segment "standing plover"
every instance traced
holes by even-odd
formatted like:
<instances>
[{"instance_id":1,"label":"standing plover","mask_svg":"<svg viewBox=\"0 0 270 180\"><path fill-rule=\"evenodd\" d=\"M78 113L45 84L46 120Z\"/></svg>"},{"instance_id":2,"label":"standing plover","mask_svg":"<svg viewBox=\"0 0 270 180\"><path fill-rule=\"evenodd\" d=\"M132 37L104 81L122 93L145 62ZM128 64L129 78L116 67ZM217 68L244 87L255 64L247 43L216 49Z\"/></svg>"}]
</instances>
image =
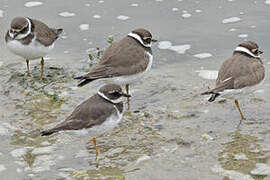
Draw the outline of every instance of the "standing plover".
<instances>
[{"instance_id":1,"label":"standing plover","mask_svg":"<svg viewBox=\"0 0 270 180\"><path fill-rule=\"evenodd\" d=\"M10 28L5 37L6 45L10 51L11 51L15 54L20 56L26 59L27 69L27 75L30 76L29 69L29 60L41 58L41 70L40 77L41 79L44 71L44 61L43 57L53 49L55 40L56 40L63 30L64 29L59 29L49 28L47 25L40 21L26 17L16 17L11 21Z\"/></svg>"},{"instance_id":2,"label":"standing plover","mask_svg":"<svg viewBox=\"0 0 270 180\"><path fill-rule=\"evenodd\" d=\"M62 122L51 129L40 132L42 136L50 135L57 132L67 130L77 130L81 129L90 128L90 131L96 128L100 128L98 133L102 133L110 128L114 127L121 120L123 113L123 107L122 96L126 97L130 97L130 95L123 93L121 87L115 84L107 84L100 88L97 94L94 95L76 107L74 111ZM92 139L97 153L98 155L98 151L96 143L96 139L94 136Z\"/></svg>"},{"instance_id":3,"label":"standing plover","mask_svg":"<svg viewBox=\"0 0 270 180\"><path fill-rule=\"evenodd\" d=\"M203 93L201 95L212 94L208 101L211 102L215 100L218 96L229 91L233 92L236 90L240 90L245 89L249 87L257 85L264 79L265 75L265 69L262 61L260 58L260 56L263 52L259 50L258 46L255 42L249 41L245 41L237 46L233 53L233 56L225 61L222 65L219 71L218 76L216 80L216 87L213 89ZM237 99L235 99L235 104L237 107L242 119L246 119L245 118L241 110Z\"/></svg>"},{"instance_id":4,"label":"standing plover","mask_svg":"<svg viewBox=\"0 0 270 180\"><path fill-rule=\"evenodd\" d=\"M153 57L151 48L152 42L157 42L152 37L151 33L145 29L140 28L134 30L121 40L117 42L112 43L105 51L103 56L99 64L90 72L84 75L74 78L82 81L77 85L80 87L85 85L92 81L97 80L102 80L108 83L113 83L121 85L125 84L127 94L129 94L129 83L138 79L142 77L145 72L149 71L152 65Z\"/></svg>"}]
</instances>

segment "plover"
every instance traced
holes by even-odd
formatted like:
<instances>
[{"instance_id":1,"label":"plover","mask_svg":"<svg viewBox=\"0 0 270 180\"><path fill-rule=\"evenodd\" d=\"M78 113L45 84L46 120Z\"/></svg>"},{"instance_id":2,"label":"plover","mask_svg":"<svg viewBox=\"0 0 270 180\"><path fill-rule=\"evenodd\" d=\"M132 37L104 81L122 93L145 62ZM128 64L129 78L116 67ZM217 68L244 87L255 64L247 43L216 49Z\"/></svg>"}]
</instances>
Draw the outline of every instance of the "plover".
<instances>
[{"instance_id":1,"label":"plover","mask_svg":"<svg viewBox=\"0 0 270 180\"><path fill-rule=\"evenodd\" d=\"M43 57L53 49L55 41L59 36L62 33L63 29L58 29L50 28L42 22L28 17L16 17L11 21L10 28L6 34L5 39L7 48L13 53L26 59L27 69L27 75L30 76L29 69L29 60L41 58L41 70L40 77L41 79L44 71L44 61Z\"/></svg>"},{"instance_id":2,"label":"plover","mask_svg":"<svg viewBox=\"0 0 270 180\"><path fill-rule=\"evenodd\" d=\"M233 53L233 56L225 61L222 65L219 71L218 76L216 80L216 86L215 88L205 92L201 95L211 94L211 98L207 101L212 102L220 95L227 92L234 92L237 90L241 90L257 85L264 79L265 75L265 69L262 61L260 58L260 56L263 52L259 50L259 46L255 42L249 41L245 41L237 46ZM237 99L235 99L235 104L240 114L242 119L246 119L242 112L240 108L239 103Z\"/></svg>"},{"instance_id":3,"label":"plover","mask_svg":"<svg viewBox=\"0 0 270 180\"><path fill-rule=\"evenodd\" d=\"M115 84L108 84L103 86L99 89L98 93L92 96L88 99L77 106L73 112L62 122L51 129L40 132L42 136L46 136L60 131L71 130L78 130L88 128L90 128L89 131L98 129L99 133L104 133L101 131L106 131L111 128L115 126L121 120L123 113L123 106L122 97L130 97L130 95L123 93L121 87ZM91 138L94 144L97 154L98 152L96 142L96 138L95 137Z\"/></svg>"},{"instance_id":4,"label":"plover","mask_svg":"<svg viewBox=\"0 0 270 180\"><path fill-rule=\"evenodd\" d=\"M117 42L112 43L105 51L99 64L90 72L84 75L74 78L82 81L77 85L80 87L85 85L95 80L102 80L106 83L113 83L121 85L126 85L126 91L129 95L129 83L130 83L142 77L146 72L150 70L153 60L152 52L151 48L152 42L157 42L152 37L151 33L145 29L140 28L132 31L126 37L121 40Z\"/></svg>"}]
</instances>

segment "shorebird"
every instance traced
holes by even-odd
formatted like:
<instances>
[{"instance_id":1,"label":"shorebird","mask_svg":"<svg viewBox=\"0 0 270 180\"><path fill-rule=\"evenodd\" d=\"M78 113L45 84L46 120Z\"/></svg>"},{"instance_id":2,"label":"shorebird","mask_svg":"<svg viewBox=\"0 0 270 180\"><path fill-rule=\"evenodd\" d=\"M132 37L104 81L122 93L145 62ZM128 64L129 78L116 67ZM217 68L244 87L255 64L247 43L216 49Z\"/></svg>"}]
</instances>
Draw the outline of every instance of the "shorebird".
<instances>
[{"instance_id":1,"label":"shorebird","mask_svg":"<svg viewBox=\"0 0 270 180\"><path fill-rule=\"evenodd\" d=\"M247 88L249 88L259 84L261 82L262 82L265 76L265 69L262 61L260 56L263 52L259 50L259 46L255 42L249 41L245 41L237 46L233 53L232 57L226 60L222 65L218 73L218 76L216 80L216 87L201 94L203 95L212 94L208 102L213 102L218 96L224 94L228 92L238 92ZM235 104L243 120L246 119L240 107L237 99L235 99Z\"/></svg>"},{"instance_id":2,"label":"shorebird","mask_svg":"<svg viewBox=\"0 0 270 180\"><path fill-rule=\"evenodd\" d=\"M12 52L17 55L25 58L27 66L27 76L30 76L29 67L29 60L41 58L41 69L40 78L41 80L43 75L44 69L44 61L43 57L47 54L53 49L55 41L59 36L62 33L63 29L58 29L50 28L42 22L28 17L16 17L11 21L10 28L6 34L5 39L7 48Z\"/></svg>"},{"instance_id":3,"label":"shorebird","mask_svg":"<svg viewBox=\"0 0 270 180\"><path fill-rule=\"evenodd\" d=\"M140 28L134 30L121 40L117 42L112 43L105 51L99 64L90 72L84 75L76 77L74 78L82 81L77 85L80 87L85 85L95 80L101 80L107 83L113 83L121 85L125 85L127 94L129 94L129 83L130 83L139 79L147 72L149 71L152 65L153 59L152 52L151 48L152 42L156 42L157 40L152 39L152 35L149 31L145 29Z\"/></svg>"},{"instance_id":4,"label":"shorebird","mask_svg":"<svg viewBox=\"0 0 270 180\"><path fill-rule=\"evenodd\" d=\"M118 124L121 119L123 115L123 106L122 97L130 97L130 95L123 93L121 87L115 84L107 84L100 88L98 92L85 101L78 105L70 115L62 122L57 125L51 129L40 132L42 136L47 136L60 131L71 130L76 130L85 129L89 128L89 131L100 131L97 133L103 133L109 129L114 127ZM96 143L96 138L93 136L92 141L96 150L96 156L98 153L98 149Z\"/></svg>"}]
</instances>

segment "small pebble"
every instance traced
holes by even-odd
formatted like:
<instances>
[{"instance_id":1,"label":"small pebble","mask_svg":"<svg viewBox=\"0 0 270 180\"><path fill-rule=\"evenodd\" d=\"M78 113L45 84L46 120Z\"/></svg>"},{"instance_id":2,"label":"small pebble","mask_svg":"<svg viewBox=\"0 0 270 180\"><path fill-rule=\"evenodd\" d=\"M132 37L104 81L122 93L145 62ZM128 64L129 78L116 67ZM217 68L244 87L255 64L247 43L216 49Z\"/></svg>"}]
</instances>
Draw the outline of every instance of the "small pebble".
<instances>
[{"instance_id":1,"label":"small pebble","mask_svg":"<svg viewBox=\"0 0 270 180\"><path fill-rule=\"evenodd\" d=\"M207 134L205 134L201 135L202 138L206 140L213 140L215 139L211 136Z\"/></svg>"},{"instance_id":2,"label":"small pebble","mask_svg":"<svg viewBox=\"0 0 270 180\"><path fill-rule=\"evenodd\" d=\"M52 152L53 151L53 147L52 146L48 146L46 147L40 147L33 149L32 154L34 155L43 154L47 154Z\"/></svg>"},{"instance_id":3,"label":"small pebble","mask_svg":"<svg viewBox=\"0 0 270 180\"><path fill-rule=\"evenodd\" d=\"M234 159L239 160L248 160L247 156L245 154L241 153L240 154L236 154L234 155Z\"/></svg>"},{"instance_id":4,"label":"small pebble","mask_svg":"<svg viewBox=\"0 0 270 180\"><path fill-rule=\"evenodd\" d=\"M144 156L139 157L136 162L136 164L138 164L143 161L145 161L151 159L151 157L146 155L142 155Z\"/></svg>"}]
</instances>

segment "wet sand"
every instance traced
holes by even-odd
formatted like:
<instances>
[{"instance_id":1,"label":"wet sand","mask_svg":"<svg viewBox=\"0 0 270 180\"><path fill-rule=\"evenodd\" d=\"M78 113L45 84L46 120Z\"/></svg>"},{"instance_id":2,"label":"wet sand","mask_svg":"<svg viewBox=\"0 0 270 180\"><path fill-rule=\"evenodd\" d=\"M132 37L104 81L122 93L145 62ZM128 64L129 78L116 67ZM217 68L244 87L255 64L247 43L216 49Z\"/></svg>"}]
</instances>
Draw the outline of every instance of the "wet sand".
<instances>
[{"instance_id":1,"label":"wet sand","mask_svg":"<svg viewBox=\"0 0 270 180\"><path fill-rule=\"evenodd\" d=\"M39 60L30 61L31 78L25 77L26 65L23 59L10 53L5 46L3 37L0 41L0 139L0 174L3 179L148 179L186 179L190 180L203 179L211 180L222 179L269 179L270 173L269 153L270 149L269 112L269 56L270 48L269 33L270 5L263 1L245 1L241 0L209 2L190 0L177 1L159 0L137 1L113 0L95 1L39 1L40 3L29 3L22 1L5 0L0 2L0 34L4 37L13 16L27 16L42 20L52 27L61 27L66 30L45 62L45 78L42 82L37 79L39 72ZM88 59L88 52L96 57L96 48L103 50L108 46L108 38L111 34L114 40L118 40L127 35L129 31L138 27L148 28L159 42L153 45L154 62L152 70L142 79L131 86L131 110L126 112L119 126L96 138L101 152L96 162L94 149L90 140L93 134L86 131L61 133L48 137L40 137L39 130L47 128L62 120L82 101L95 93L101 83L94 83L82 88L76 88L77 81L73 80L74 75L89 71L96 62L96 58L90 63ZM239 101L247 119L239 126L240 117L231 98L225 101L221 98L212 104L207 102L208 97L198 95L214 85L216 73L223 61L231 55L233 50L238 44L246 39L256 41L264 52L262 57L267 71L264 84L254 93L240 97Z\"/></svg>"}]
</instances>

